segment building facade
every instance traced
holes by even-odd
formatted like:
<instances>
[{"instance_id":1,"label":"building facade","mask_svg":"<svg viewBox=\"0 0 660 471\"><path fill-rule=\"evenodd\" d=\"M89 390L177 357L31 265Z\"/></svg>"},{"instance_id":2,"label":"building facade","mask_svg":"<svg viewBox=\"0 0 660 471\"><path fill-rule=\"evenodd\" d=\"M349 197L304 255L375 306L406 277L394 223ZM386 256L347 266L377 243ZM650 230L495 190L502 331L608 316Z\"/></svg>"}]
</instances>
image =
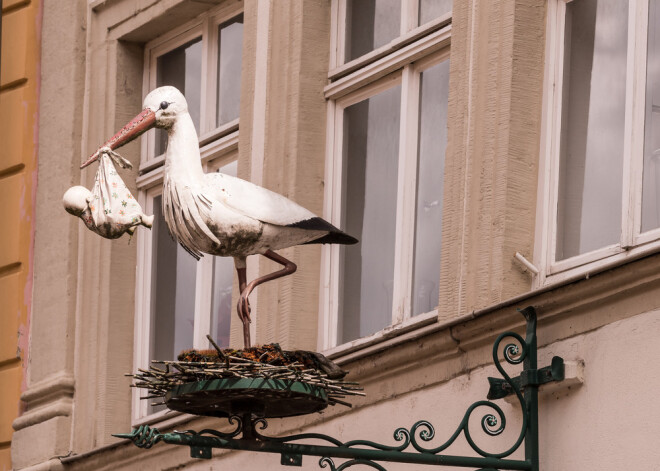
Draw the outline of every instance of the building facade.
<instances>
[{"instance_id":1,"label":"building facade","mask_svg":"<svg viewBox=\"0 0 660 471\"><path fill-rule=\"evenodd\" d=\"M187 448L159 444L146 451L110 436L147 423L162 431L227 427L226 421L175 413L141 399L124 375L188 348L208 348L208 332L222 345L241 346L241 325L234 311L238 292L231 260L206 256L198 263L170 239L160 210L165 148L165 134L152 131L119 150L134 166L119 173L147 213L157 217L153 228L111 242L97 237L61 208L61 196L71 185L93 186L95 166L81 171L78 165L142 109L142 100L153 87L173 84L185 94L198 134L203 168L236 175L289 197L362 241L354 247L300 246L281 251L300 267L296 273L260 287L251 297L253 338L260 344L278 342L283 348L321 351L351 373L367 392L350 409L337 406L317 415L269 421L269 435L316 431L344 440L363 439L393 444L393 430L425 418L435 425L438 444L452 433L471 403L486 397L488 376L496 376L490 350L498 333L525 325L517 310L532 305L539 311L539 354L542 367L556 354L567 361L567 379L542 389L540 420L541 470L656 469L654 442L660 435L660 412L653 395L660 381L652 367L660 357L660 217L657 213L655 91L660 80L656 34L660 24L656 1L576 0L73 0L66 2L3 2L2 97L18 88L5 80L6 46L11 17L24 9L40 18L38 89L38 158L0 168L0 192L10 179L36 169L38 184L23 182L26 194L34 191L35 216L25 226L19 242L29 248L34 230L33 275L28 262L0 262L0 280L17 270L23 277L7 288L7 300L27 292L21 319L29 319L29 345L19 344L24 366L20 414L0 438L15 470L262 469L278 466L278 456L215 450L211 461L192 459ZM494 440L478 436L479 445L500 452L515 440L520 412L503 400L508 429ZM248 279L278 268L266 259L248 259ZM3 318L3 333L24 342L27 320L17 328ZM449 452L456 456L470 450L461 440ZM318 469L317 459L304 458L303 469ZM4 209L30 214L13 200ZM413 469L408 465L387 465L387 469ZM9 395L5 403L20 412Z\"/></svg>"}]
</instances>

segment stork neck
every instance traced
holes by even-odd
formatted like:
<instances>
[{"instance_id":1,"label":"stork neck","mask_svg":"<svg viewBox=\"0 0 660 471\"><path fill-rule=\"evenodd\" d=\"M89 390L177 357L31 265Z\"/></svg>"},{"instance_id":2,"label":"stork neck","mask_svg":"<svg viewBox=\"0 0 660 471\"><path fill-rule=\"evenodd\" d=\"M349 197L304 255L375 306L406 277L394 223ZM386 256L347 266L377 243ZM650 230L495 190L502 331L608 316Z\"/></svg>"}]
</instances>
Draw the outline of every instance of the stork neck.
<instances>
[{"instance_id":1,"label":"stork neck","mask_svg":"<svg viewBox=\"0 0 660 471\"><path fill-rule=\"evenodd\" d=\"M192 120L188 112L178 116L173 125L168 131L168 140L166 154L165 170L169 177L178 180L184 180L192 182L199 181L203 175L203 171L201 163L197 133Z\"/></svg>"}]
</instances>

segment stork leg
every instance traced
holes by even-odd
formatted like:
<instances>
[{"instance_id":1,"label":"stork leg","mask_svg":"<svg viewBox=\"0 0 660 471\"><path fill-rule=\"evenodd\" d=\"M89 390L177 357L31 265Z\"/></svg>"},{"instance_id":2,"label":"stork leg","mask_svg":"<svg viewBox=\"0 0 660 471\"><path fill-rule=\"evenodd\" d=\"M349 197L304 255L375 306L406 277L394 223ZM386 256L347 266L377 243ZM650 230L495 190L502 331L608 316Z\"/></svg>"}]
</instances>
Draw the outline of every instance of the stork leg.
<instances>
[{"instance_id":1,"label":"stork leg","mask_svg":"<svg viewBox=\"0 0 660 471\"><path fill-rule=\"evenodd\" d=\"M238 314L242 321L244 326L244 338L245 348L250 347L250 336L249 331L250 315L250 310L248 298L251 292L258 286L263 283L294 273L298 267L294 263L289 260L268 249L263 255L269 259L280 264L285 268L258 278L246 285L246 279L245 268L240 269L237 263L237 270L239 278L239 283L240 295L237 308Z\"/></svg>"},{"instance_id":2,"label":"stork leg","mask_svg":"<svg viewBox=\"0 0 660 471\"><path fill-rule=\"evenodd\" d=\"M251 321L250 316L250 311L249 302L247 303L247 307L244 311L241 307L241 301L237 305L237 313L243 325L243 335L245 348L249 347L251 342L250 339L250 332L249 325ZM243 293L246 288L247 283L246 276L246 258L244 257L237 258L235 260L235 264L238 277L239 287L239 293Z\"/></svg>"}]
</instances>

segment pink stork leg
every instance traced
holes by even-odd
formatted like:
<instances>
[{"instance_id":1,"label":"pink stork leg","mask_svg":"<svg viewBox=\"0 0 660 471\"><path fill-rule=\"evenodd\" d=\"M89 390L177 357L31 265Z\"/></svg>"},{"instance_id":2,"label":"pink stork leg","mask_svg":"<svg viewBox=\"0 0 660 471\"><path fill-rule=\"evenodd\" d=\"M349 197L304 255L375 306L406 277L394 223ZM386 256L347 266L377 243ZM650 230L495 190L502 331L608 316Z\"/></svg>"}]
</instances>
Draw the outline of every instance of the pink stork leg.
<instances>
[{"instance_id":1,"label":"pink stork leg","mask_svg":"<svg viewBox=\"0 0 660 471\"><path fill-rule=\"evenodd\" d=\"M263 255L268 258L284 266L281 270L265 275L254 280L248 284L246 282L246 268L237 266L237 270L239 281L239 285L240 295L237 307L238 316L243 323L244 344L245 348L249 348L251 343L250 340L249 323L251 322L250 315L250 309L248 297L253 290L261 284L296 272L297 267L294 263L287 259L268 249Z\"/></svg>"},{"instance_id":2,"label":"pink stork leg","mask_svg":"<svg viewBox=\"0 0 660 471\"><path fill-rule=\"evenodd\" d=\"M238 316L243 325L243 330L244 344L247 348L250 344L250 334L249 325L251 321L249 316L250 312L249 302L245 313L241 308L240 300L237 307ZM235 264L238 277L239 287L239 293L243 293L247 285L246 276L246 257L241 257L239 258L235 258Z\"/></svg>"}]
</instances>

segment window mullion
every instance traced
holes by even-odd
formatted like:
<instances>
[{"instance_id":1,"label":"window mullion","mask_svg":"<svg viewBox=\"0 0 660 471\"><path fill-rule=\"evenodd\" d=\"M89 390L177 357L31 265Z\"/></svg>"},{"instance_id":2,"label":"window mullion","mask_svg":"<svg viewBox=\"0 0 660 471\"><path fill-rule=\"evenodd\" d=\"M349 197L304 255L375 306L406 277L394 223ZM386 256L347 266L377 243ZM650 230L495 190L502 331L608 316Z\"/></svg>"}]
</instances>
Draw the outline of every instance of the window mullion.
<instances>
[{"instance_id":1,"label":"window mullion","mask_svg":"<svg viewBox=\"0 0 660 471\"><path fill-rule=\"evenodd\" d=\"M336 22L333 29L334 30L336 42L331 44L335 47L331 55L331 65L330 70L331 70L345 63L345 52L347 37L346 39L347 28L346 26L347 0L338 0L335 14L333 17Z\"/></svg>"},{"instance_id":2,"label":"window mullion","mask_svg":"<svg viewBox=\"0 0 660 471\"><path fill-rule=\"evenodd\" d=\"M401 23L400 34L403 35L412 30L418 26L418 6L419 0L403 0L401 3Z\"/></svg>"},{"instance_id":3,"label":"window mullion","mask_svg":"<svg viewBox=\"0 0 660 471\"><path fill-rule=\"evenodd\" d=\"M157 57L153 49L146 52L146 66L144 83L143 98L152 90L156 88L157 80ZM154 159L155 155L156 132L153 129L145 134L145 138L142 141L142 150L143 160Z\"/></svg>"},{"instance_id":4,"label":"window mullion","mask_svg":"<svg viewBox=\"0 0 660 471\"><path fill-rule=\"evenodd\" d=\"M136 277L138 281L138 289L136 290L134 332L137 339L143 339L135 344L134 355L134 369L141 368L148 368L149 362L151 340L151 317L150 312L151 296L152 234L143 232L138 238L137 245L138 260ZM136 388L132 390L133 414L133 423L140 419L148 414L148 402L140 399L140 391ZM138 202L147 214L153 214L154 192L138 191Z\"/></svg>"},{"instance_id":5,"label":"window mullion","mask_svg":"<svg viewBox=\"0 0 660 471\"><path fill-rule=\"evenodd\" d=\"M639 147L638 143L641 132L642 148L644 128L642 124L641 129L634 129L636 109L635 102L638 95L635 89L644 88L639 86L639 78L638 69L645 61L638 56L639 46L637 42L637 24L639 20L637 13L636 2L632 1L629 8L628 25L627 67L626 78L626 96L624 134L624 152L623 167L621 243L622 248L628 249L634 245L634 239L637 232L636 223L639 218L637 214L637 200L641 200L641 185L637 185L637 175L640 171L636 151Z\"/></svg>"},{"instance_id":6,"label":"window mullion","mask_svg":"<svg viewBox=\"0 0 660 471\"><path fill-rule=\"evenodd\" d=\"M419 94L419 74L412 65L405 68L402 76L400 133L396 223L392 319L394 325L411 316L411 297L415 231L415 204L417 173L417 145Z\"/></svg>"},{"instance_id":7,"label":"window mullion","mask_svg":"<svg viewBox=\"0 0 660 471\"><path fill-rule=\"evenodd\" d=\"M557 217L559 194L559 163L562 106L564 55L565 27L566 7L565 3L560 1L557 5L556 38L556 47L552 61L556 65L553 78L554 83L552 99L550 105L552 109L550 113L549 134L550 142L548 148L550 157L548 166L549 176L548 176L550 195L547 213L547 227L551 228L546 247L546 273L550 273L552 268L556 261L556 249L558 233L557 222Z\"/></svg>"},{"instance_id":8,"label":"window mullion","mask_svg":"<svg viewBox=\"0 0 660 471\"><path fill-rule=\"evenodd\" d=\"M215 86L217 78L217 65L215 62L217 59L217 38L214 38L213 23L209 18L205 18L202 25L202 59L201 69L200 126L200 134L201 136L215 128Z\"/></svg>"},{"instance_id":9,"label":"window mullion","mask_svg":"<svg viewBox=\"0 0 660 471\"><path fill-rule=\"evenodd\" d=\"M195 304L193 335L193 347L197 349L204 349L209 348L209 343L206 335L210 333L211 329L212 304L213 288L213 256L208 255L199 260L197 264Z\"/></svg>"},{"instance_id":10,"label":"window mullion","mask_svg":"<svg viewBox=\"0 0 660 471\"><path fill-rule=\"evenodd\" d=\"M535 277L533 282L535 287L541 286L544 282L551 265L549 250L552 240L550 233L554 224L548 216L551 212L552 190L551 169L553 158L553 125L556 91L556 78L558 38L561 34L558 25L559 19L557 2L548 2L546 26L546 46L545 50L546 64L544 75L541 138L539 169L539 185L537 193L537 214L535 230L534 263L540 270L539 276Z\"/></svg>"},{"instance_id":11,"label":"window mullion","mask_svg":"<svg viewBox=\"0 0 660 471\"><path fill-rule=\"evenodd\" d=\"M645 119L647 62L649 9L648 2L635 0L632 4L634 22L634 55L635 61L632 68L632 108L631 113L632 119L630 132L631 136L630 163L630 174L628 179L629 191L629 202L630 208L628 236L631 246L638 244L641 231L642 215L643 173L645 145Z\"/></svg>"},{"instance_id":12,"label":"window mullion","mask_svg":"<svg viewBox=\"0 0 660 471\"><path fill-rule=\"evenodd\" d=\"M338 313L339 277L338 272L339 246L327 244L322 247L321 272L321 286L319 300L321 318L319 324L318 342L320 351L336 346L338 334ZM323 217L338 227L341 227L341 204L336 201L340 199L341 189L341 180L336 173L341 166L341 160L334 155L341 149L343 118L343 110L333 101L329 101L327 112L328 136L332 136L326 142L325 175L327 179L324 189L324 196Z\"/></svg>"}]
</instances>

